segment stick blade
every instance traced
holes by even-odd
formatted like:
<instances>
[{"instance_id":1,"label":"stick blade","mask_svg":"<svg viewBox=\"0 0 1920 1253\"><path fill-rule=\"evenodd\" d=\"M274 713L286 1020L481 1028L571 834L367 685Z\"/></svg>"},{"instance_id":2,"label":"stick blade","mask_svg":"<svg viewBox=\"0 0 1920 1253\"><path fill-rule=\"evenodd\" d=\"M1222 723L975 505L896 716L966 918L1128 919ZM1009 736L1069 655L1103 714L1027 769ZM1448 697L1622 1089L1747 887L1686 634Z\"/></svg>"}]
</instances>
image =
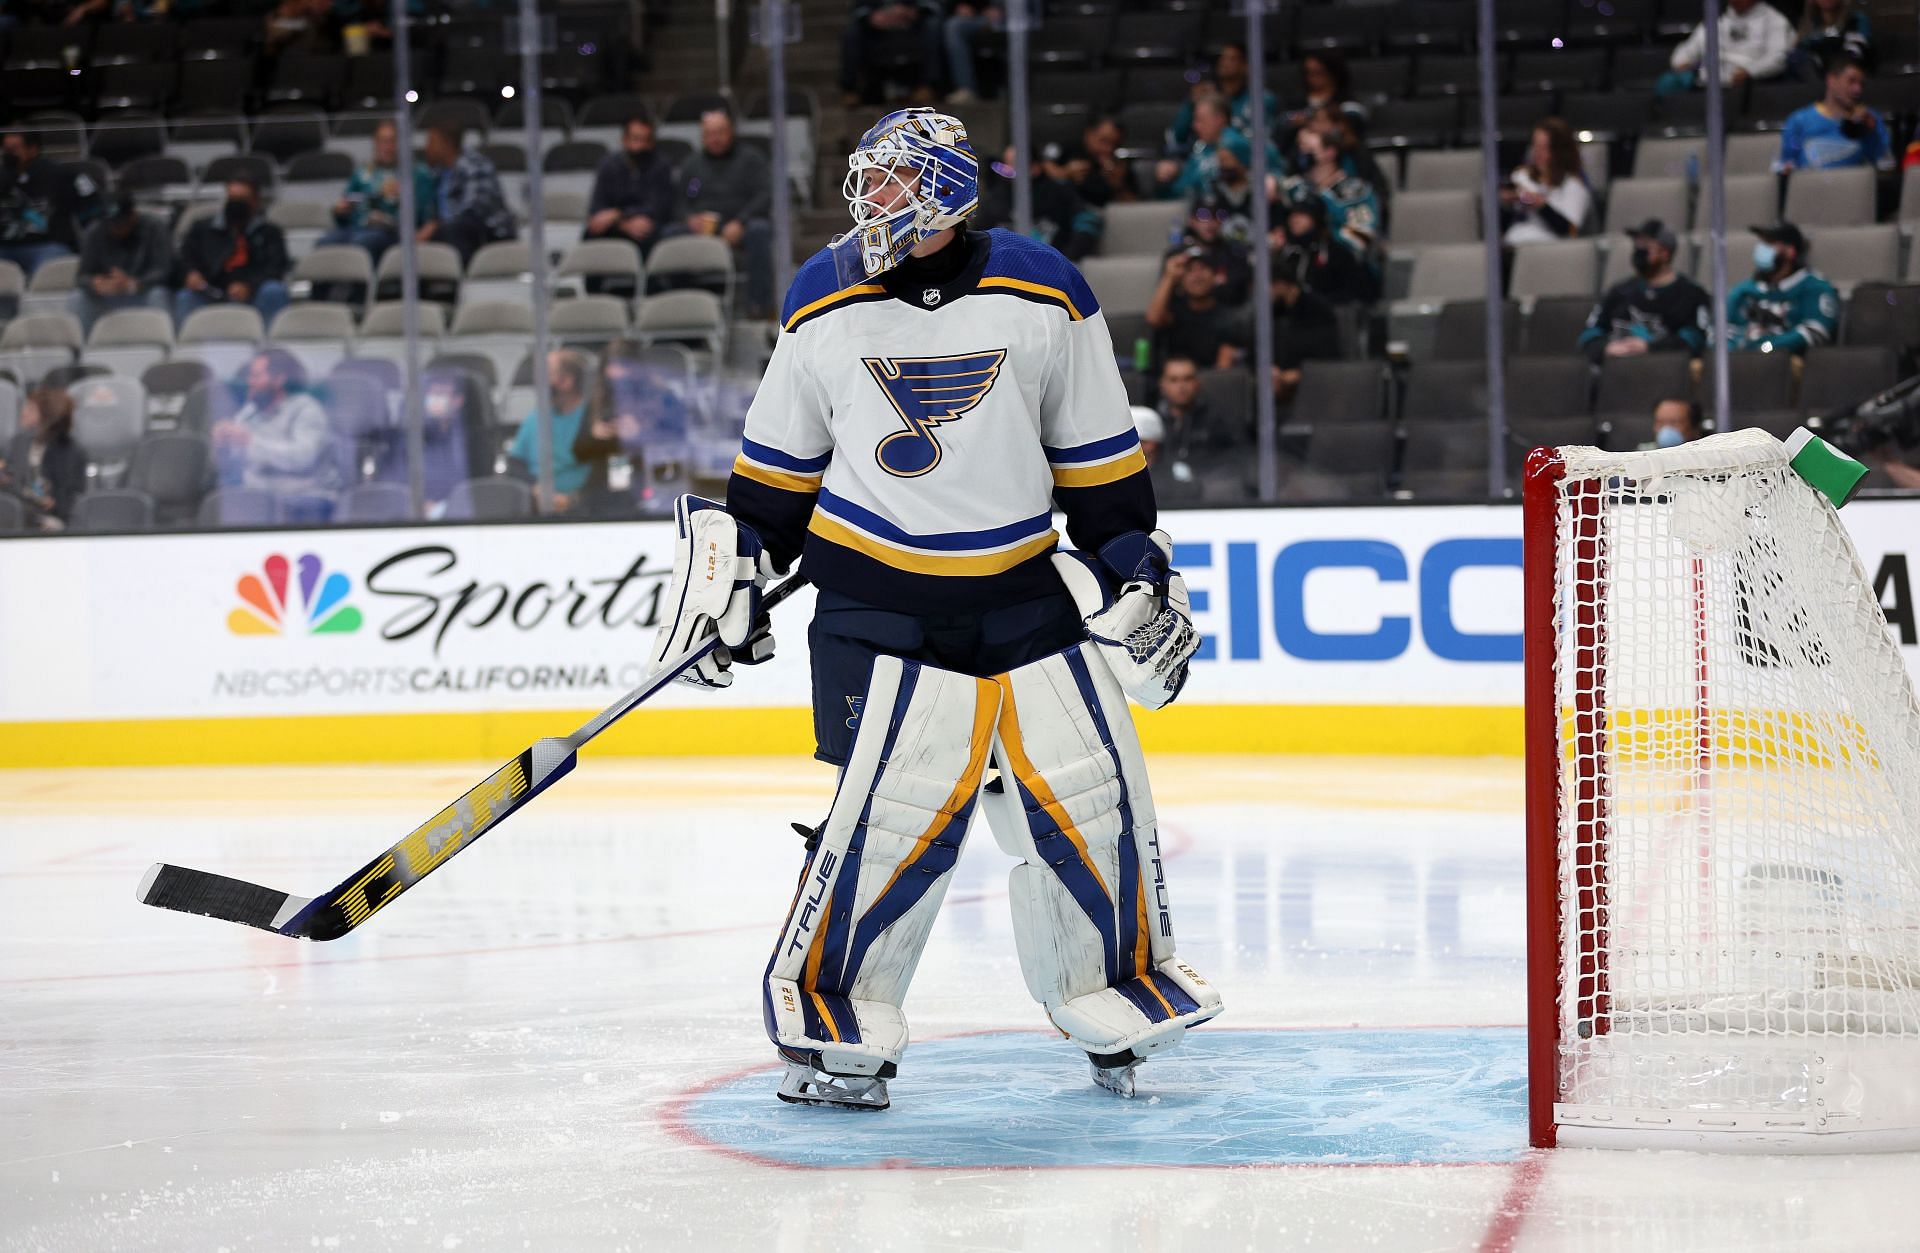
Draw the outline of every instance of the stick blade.
<instances>
[{"instance_id":1,"label":"stick blade","mask_svg":"<svg viewBox=\"0 0 1920 1253\"><path fill-rule=\"evenodd\" d=\"M295 911L288 910L289 894L224 876L158 862L147 871L140 884L138 898L142 903L159 908L211 917L277 932L279 919Z\"/></svg>"}]
</instances>

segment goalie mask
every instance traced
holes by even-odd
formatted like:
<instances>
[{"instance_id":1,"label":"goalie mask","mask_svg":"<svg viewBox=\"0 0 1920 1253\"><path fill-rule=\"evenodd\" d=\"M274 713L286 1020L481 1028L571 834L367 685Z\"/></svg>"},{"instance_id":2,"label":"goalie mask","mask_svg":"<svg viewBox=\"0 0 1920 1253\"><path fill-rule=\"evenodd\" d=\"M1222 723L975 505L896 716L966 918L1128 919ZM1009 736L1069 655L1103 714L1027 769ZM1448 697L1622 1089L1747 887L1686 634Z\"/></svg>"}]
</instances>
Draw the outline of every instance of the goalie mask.
<instances>
[{"instance_id":1,"label":"goalie mask","mask_svg":"<svg viewBox=\"0 0 1920 1253\"><path fill-rule=\"evenodd\" d=\"M887 115L865 133L850 156L842 187L855 227L829 244L841 288L873 279L898 264L915 246L943 230L960 225L978 206L978 165L962 122L927 107L901 109Z\"/></svg>"}]
</instances>

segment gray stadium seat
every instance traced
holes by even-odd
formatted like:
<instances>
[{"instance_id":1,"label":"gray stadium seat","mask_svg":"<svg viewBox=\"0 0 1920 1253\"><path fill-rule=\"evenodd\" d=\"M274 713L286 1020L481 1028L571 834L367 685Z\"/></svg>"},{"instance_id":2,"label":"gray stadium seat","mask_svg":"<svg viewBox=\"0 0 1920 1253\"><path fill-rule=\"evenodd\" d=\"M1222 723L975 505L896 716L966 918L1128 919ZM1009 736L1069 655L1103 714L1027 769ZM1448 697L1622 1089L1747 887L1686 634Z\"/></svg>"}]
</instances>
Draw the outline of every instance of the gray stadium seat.
<instances>
[{"instance_id":1,"label":"gray stadium seat","mask_svg":"<svg viewBox=\"0 0 1920 1253\"><path fill-rule=\"evenodd\" d=\"M207 528L230 527L259 527L275 525L279 520L278 500L270 490L254 488L230 487L211 492L202 500L197 517L198 525Z\"/></svg>"},{"instance_id":2,"label":"gray stadium seat","mask_svg":"<svg viewBox=\"0 0 1920 1253\"><path fill-rule=\"evenodd\" d=\"M404 522L412 520L411 495L407 485L387 482L358 483L342 495L335 521L345 524Z\"/></svg>"},{"instance_id":3,"label":"gray stadium seat","mask_svg":"<svg viewBox=\"0 0 1920 1253\"><path fill-rule=\"evenodd\" d=\"M1777 179L1772 174L1743 176L1730 176L1725 179L1726 224L1729 232L1758 224L1771 224L1780 220ZM1710 226L1710 202L1708 194L1703 190L1696 204L1694 227L1703 234Z\"/></svg>"},{"instance_id":4,"label":"gray stadium seat","mask_svg":"<svg viewBox=\"0 0 1920 1253\"><path fill-rule=\"evenodd\" d=\"M1444 301L1485 298L1486 262L1485 249L1479 244L1431 245L1420 250L1415 260L1409 282L1408 301L1437 304Z\"/></svg>"},{"instance_id":5,"label":"gray stadium seat","mask_svg":"<svg viewBox=\"0 0 1920 1253\"><path fill-rule=\"evenodd\" d=\"M1920 164L1908 166L1903 170L1897 216L1898 222L1905 223L1920 222Z\"/></svg>"},{"instance_id":6,"label":"gray stadium seat","mask_svg":"<svg viewBox=\"0 0 1920 1253\"><path fill-rule=\"evenodd\" d=\"M529 302L532 298L531 275L532 266L530 245L524 240L507 240L486 244L476 251L467 268L460 296L462 305L480 301L508 301Z\"/></svg>"},{"instance_id":7,"label":"gray stadium seat","mask_svg":"<svg viewBox=\"0 0 1920 1253\"><path fill-rule=\"evenodd\" d=\"M736 278L732 248L716 236L683 235L661 239L645 262L644 290L650 293L687 286L705 288L721 296L724 303L731 309Z\"/></svg>"},{"instance_id":8,"label":"gray stadium seat","mask_svg":"<svg viewBox=\"0 0 1920 1253\"><path fill-rule=\"evenodd\" d=\"M130 308L109 311L95 322L88 336L85 349L85 361L136 378L150 366L166 359L174 345L174 330L171 315L163 309Z\"/></svg>"},{"instance_id":9,"label":"gray stadium seat","mask_svg":"<svg viewBox=\"0 0 1920 1253\"><path fill-rule=\"evenodd\" d=\"M363 318L353 348L355 358L385 360L405 369L404 302L393 301L376 304ZM420 302L415 305L418 312L419 361L423 363L439 353L446 327L445 307L431 302Z\"/></svg>"},{"instance_id":10,"label":"gray stadium seat","mask_svg":"<svg viewBox=\"0 0 1920 1253\"><path fill-rule=\"evenodd\" d=\"M1484 360L1487 348L1486 331L1486 302L1480 298L1446 302L1440 309L1435 324L1435 332L1430 354L1433 359L1461 361ZM1517 301L1503 301L1504 350L1511 356L1522 350L1520 310Z\"/></svg>"},{"instance_id":11,"label":"gray stadium seat","mask_svg":"<svg viewBox=\"0 0 1920 1253\"><path fill-rule=\"evenodd\" d=\"M1592 369L1583 357L1564 352L1558 355L1510 358L1505 375L1506 410L1509 421L1543 419L1587 414L1592 384Z\"/></svg>"},{"instance_id":12,"label":"gray stadium seat","mask_svg":"<svg viewBox=\"0 0 1920 1253\"><path fill-rule=\"evenodd\" d=\"M1806 355L1800 393L1800 412L1810 415L1822 415L1853 407L1894 384L1898 377L1898 359L1890 349L1880 346L1824 346L1815 348Z\"/></svg>"},{"instance_id":13,"label":"gray stadium seat","mask_svg":"<svg viewBox=\"0 0 1920 1253\"><path fill-rule=\"evenodd\" d=\"M365 250L353 245L321 245L297 260L290 278L290 291L296 300L307 299L364 306L373 293L375 277L371 258Z\"/></svg>"},{"instance_id":14,"label":"gray stadium seat","mask_svg":"<svg viewBox=\"0 0 1920 1253\"><path fill-rule=\"evenodd\" d=\"M1081 272L1103 310L1121 313L1141 313L1145 311L1156 287L1164 264L1160 255L1148 256L1095 256L1084 259L1080 264Z\"/></svg>"},{"instance_id":15,"label":"gray stadium seat","mask_svg":"<svg viewBox=\"0 0 1920 1253\"><path fill-rule=\"evenodd\" d=\"M0 449L7 448L17 431L22 401L20 388L12 379L0 377Z\"/></svg>"},{"instance_id":16,"label":"gray stadium seat","mask_svg":"<svg viewBox=\"0 0 1920 1253\"><path fill-rule=\"evenodd\" d=\"M1657 218L1677 234L1683 233L1688 221L1689 185L1682 178L1635 178L1615 181L1611 186L1603 230L1617 249L1631 246L1621 237L1626 230L1636 228L1649 218Z\"/></svg>"},{"instance_id":17,"label":"gray stadium seat","mask_svg":"<svg viewBox=\"0 0 1920 1253\"><path fill-rule=\"evenodd\" d=\"M1920 287L1884 281L1862 284L1856 288L1847 306L1843 337L1845 344L1881 346L1904 352L1920 344Z\"/></svg>"},{"instance_id":18,"label":"gray stadium seat","mask_svg":"<svg viewBox=\"0 0 1920 1253\"><path fill-rule=\"evenodd\" d=\"M149 431L171 429L178 425L188 397L195 388L213 382L212 372L202 361L169 361L156 362L141 372L140 379L147 393L147 427Z\"/></svg>"},{"instance_id":19,"label":"gray stadium seat","mask_svg":"<svg viewBox=\"0 0 1920 1253\"><path fill-rule=\"evenodd\" d=\"M695 289L682 289L645 297L638 303L633 337L645 346L665 342L694 343L717 356L724 350L726 327L719 298L711 292Z\"/></svg>"},{"instance_id":20,"label":"gray stadium seat","mask_svg":"<svg viewBox=\"0 0 1920 1253\"><path fill-rule=\"evenodd\" d=\"M1725 240L1726 273L1728 290L1750 275L1752 269L1751 254L1757 237L1743 228L1734 229L1730 226ZM1690 274L1699 284L1711 291L1710 237L1704 232L1690 237Z\"/></svg>"},{"instance_id":21,"label":"gray stadium seat","mask_svg":"<svg viewBox=\"0 0 1920 1253\"><path fill-rule=\"evenodd\" d=\"M271 342L290 351L301 361L309 377L317 378L328 373L336 363L350 355L355 326L352 309L346 304L312 302L287 306L277 315L268 335Z\"/></svg>"},{"instance_id":22,"label":"gray stadium seat","mask_svg":"<svg viewBox=\"0 0 1920 1253\"><path fill-rule=\"evenodd\" d=\"M82 347L82 336L78 322L67 312L55 314L24 315L12 319L0 333L0 368L10 371L25 386L33 386L50 370L71 364Z\"/></svg>"},{"instance_id":23,"label":"gray stadium seat","mask_svg":"<svg viewBox=\"0 0 1920 1253\"><path fill-rule=\"evenodd\" d=\"M435 241L417 244L415 251L420 298L451 304L457 300L462 274L460 253L450 245ZM397 300L402 298L402 280L405 250L395 247L384 253L375 274L375 293L379 300Z\"/></svg>"},{"instance_id":24,"label":"gray stadium seat","mask_svg":"<svg viewBox=\"0 0 1920 1253\"><path fill-rule=\"evenodd\" d=\"M549 333L564 343L597 347L625 335L630 326L628 305L613 296L593 295L557 301L549 309Z\"/></svg>"},{"instance_id":25,"label":"gray stadium seat","mask_svg":"<svg viewBox=\"0 0 1920 1253\"><path fill-rule=\"evenodd\" d=\"M1508 292L1515 299L1551 296L1593 296L1596 290L1599 270L1597 250L1593 239L1571 239L1549 242L1529 243L1516 248Z\"/></svg>"},{"instance_id":26,"label":"gray stadium seat","mask_svg":"<svg viewBox=\"0 0 1920 1253\"><path fill-rule=\"evenodd\" d=\"M1478 148L1464 149L1411 151L1407 155L1404 189L1410 191L1464 190L1478 194L1482 181L1482 156Z\"/></svg>"},{"instance_id":27,"label":"gray stadium seat","mask_svg":"<svg viewBox=\"0 0 1920 1253\"><path fill-rule=\"evenodd\" d=\"M1185 201L1145 201L1147 202L1112 204L1104 210L1105 223L1100 252L1103 256L1162 256L1171 244L1174 234L1186 217Z\"/></svg>"},{"instance_id":28,"label":"gray stadium seat","mask_svg":"<svg viewBox=\"0 0 1920 1253\"><path fill-rule=\"evenodd\" d=\"M573 189L543 186L542 200L545 222L545 242L551 256L563 256L583 239L589 199L587 194Z\"/></svg>"},{"instance_id":29,"label":"gray stadium seat","mask_svg":"<svg viewBox=\"0 0 1920 1253\"><path fill-rule=\"evenodd\" d=\"M1392 424L1383 420L1350 424L1316 423L1308 440L1305 461L1306 468L1336 477L1353 497L1377 497L1384 493L1387 474L1391 467L1395 443L1395 431Z\"/></svg>"},{"instance_id":30,"label":"gray stadium seat","mask_svg":"<svg viewBox=\"0 0 1920 1253\"><path fill-rule=\"evenodd\" d=\"M497 377L507 377L525 352L533 331L533 315L530 304L510 301L485 301L462 306L456 313L447 345L453 351L486 356L494 363Z\"/></svg>"},{"instance_id":31,"label":"gray stadium seat","mask_svg":"<svg viewBox=\"0 0 1920 1253\"><path fill-rule=\"evenodd\" d=\"M1595 406L1596 415L1605 419L1645 417L1649 422L1655 405L1665 399L1690 399L1693 391L1688 357L1677 352L1606 358L1602 366Z\"/></svg>"},{"instance_id":32,"label":"gray stadium seat","mask_svg":"<svg viewBox=\"0 0 1920 1253\"><path fill-rule=\"evenodd\" d=\"M56 257L43 262L34 273L20 301L20 312L25 315L42 314L58 314L66 311L68 298L75 287L79 262L78 256Z\"/></svg>"},{"instance_id":33,"label":"gray stadium seat","mask_svg":"<svg viewBox=\"0 0 1920 1253\"><path fill-rule=\"evenodd\" d=\"M1733 133L1727 136L1724 152L1724 173L1728 176L1771 174L1780 151L1780 138L1777 132ZM1704 157L1701 171L1704 178Z\"/></svg>"},{"instance_id":34,"label":"gray stadium seat","mask_svg":"<svg viewBox=\"0 0 1920 1253\"><path fill-rule=\"evenodd\" d=\"M1867 166L1839 169L1794 171L1788 178L1783 217L1804 229L1819 226L1858 226L1870 224L1875 220L1875 171Z\"/></svg>"},{"instance_id":35,"label":"gray stadium seat","mask_svg":"<svg viewBox=\"0 0 1920 1253\"><path fill-rule=\"evenodd\" d=\"M607 294L631 300L642 292L643 270L639 249L626 239L593 239L580 241L568 250L555 271L555 281L573 278L587 294Z\"/></svg>"},{"instance_id":36,"label":"gray stadium seat","mask_svg":"<svg viewBox=\"0 0 1920 1253\"><path fill-rule=\"evenodd\" d=\"M331 199L288 199L286 193L292 188L283 188L281 195L267 210L267 219L282 229L289 257L303 257L316 247L321 236L334 228ZM334 198L338 197L341 189L339 184L329 184Z\"/></svg>"},{"instance_id":37,"label":"gray stadium seat","mask_svg":"<svg viewBox=\"0 0 1920 1253\"><path fill-rule=\"evenodd\" d=\"M1794 409L1795 363L1790 353L1737 352L1728 354L1728 408L1734 415L1745 415L1770 410ZM1702 406L1711 411L1714 407L1716 373L1709 363L1702 375L1700 389Z\"/></svg>"},{"instance_id":38,"label":"gray stadium seat","mask_svg":"<svg viewBox=\"0 0 1920 1253\"><path fill-rule=\"evenodd\" d=\"M1292 424L1311 423L1316 430L1323 425L1339 425L1369 422L1389 418L1381 364L1376 361L1311 361L1303 364L1300 383L1292 403Z\"/></svg>"},{"instance_id":39,"label":"gray stadium seat","mask_svg":"<svg viewBox=\"0 0 1920 1253\"><path fill-rule=\"evenodd\" d=\"M205 361L218 377L232 377L254 353L263 339L265 329L259 314L252 306L228 304L206 306L191 313L179 328L174 356Z\"/></svg>"},{"instance_id":40,"label":"gray stadium seat","mask_svg":"<svg viewBox=\"0 0 1920 1253\"><path fill-rule=\"evenodd\" d=\"M1835 286L1844 297L1862 282L1887 282L1897 275L1900 244L1898 228L1893 222L1877 225L1821 227L1805 231L1809 244L1808 263Z\"/></svg>"},{"instance_id":41,"label":"gray stadium seat","mask_svg":"<svg viewBox=\"0 0 1920 1253\"><path fill-rule=\"evenodd\" d=\"M9 260L0 260L0 320L10 319L18 314L21 299L25 292L26 282L24 271L18 264Z\"/></svg>"},{"instance_id":42,"label":"gray stadium seat","mask_svg":"<svg viewBox=\"0 0 1920 1253\"><path fill-rule=\"evenodd\" d=\"M145 493L128 489L111 489L89 492L81 496L74 505L70 521L71 529L77 532L140 532L152 530L155 504Z\"/></svg>"},{"instance_id":43,"label":"gray stadium seat","mask_svg":"<svg viewBox=\"0 0 1920 1253\"><path fill-rule=\"evenodd\" d=\"M1395 197L1393 202L1394 222L1391 243L1394 247L1434 244L1470 243L1480 238L1478 192L1460 189L1408 190Z\"/></svg>"},{"instance_id":44,"label":"gray stadium seat","mask_svg":"<svg viewBox=\"0 0 1920 1253\"><path fill-rule=\"evenodd\" d=\"M17 534L27 531L27 512L22 502L17 496L7 495L0 495L0 534Z\"/></svg>"},{"instance_id":45,"label":"gray stadium seat","mask_svg":"<svg viewBox=\"0 0 1920 1253\"><path fill-rule=\"evenodd\" d=\"M154 502L155 522L162 526L185 523L196 517L201 500L211 485L213 466L209 445L203 437L191 433L178 432L147 435L134 449L127 477L127 486L150 496Z\"/></svg>"},{"instance_id":46,"label":"gray stadium seat","mask_svg":"<svg viewBox=\"0 0 1920 1253\"><path fill-rule=\"evenodd\" d=\"M529 484L505 476L465 480L454 485L447 502L445 518L450 521L507 521L534 517L533 497Z\"/></svg>"},{"instance_id":47,"label":"gray stadium seat","mask_svg":"<svg viewBox=\"0 0 1920 1253\"><path fill-rule=\"evenodd\" d=\"M74 410L73 437L102 480L118 480L146 427L146 395L138 380L117 375L91 377L70 389Z\"/></svg>"},{"instance_id":48,"label":"gray stadium seat","mask_svg":"<svg viewBox=\"0 0 1920 1253\"><path fill-rule=\"evenodd\" d=\"M1408 370L1401 416L1407 422L1460 422L1485 415L1487 411L1487 365L1483 360L1431 360L1414 362Z\"/></svg>"}]
</instances>

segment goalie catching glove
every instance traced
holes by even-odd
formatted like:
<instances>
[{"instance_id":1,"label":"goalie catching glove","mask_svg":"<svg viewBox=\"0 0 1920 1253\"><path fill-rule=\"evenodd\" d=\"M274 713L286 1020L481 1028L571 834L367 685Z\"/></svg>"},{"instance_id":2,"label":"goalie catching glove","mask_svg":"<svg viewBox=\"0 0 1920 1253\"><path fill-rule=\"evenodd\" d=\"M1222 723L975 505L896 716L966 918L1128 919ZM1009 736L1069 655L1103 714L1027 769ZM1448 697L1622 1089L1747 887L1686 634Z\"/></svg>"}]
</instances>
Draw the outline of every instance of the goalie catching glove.
<instances>
[{"instance_id":1,"label":"goalie catching glove","mask_svg":"<svg viewBox=\"0 0 1920 1253\"><path fill-rule=\"evenodd\" d=\"M761 591L775 572L756 532L733 519L720 504L694 495L682 495L674 506L677 532L673 577L663 604L663 624L657 636L651 659L656 668L718 633L720 645L676 676L676 681L711 689L730 687L732 663L756 664L772 657L774 645L768 619L761 609Z\"/></svg>"},{"instance_id":2,"label":"goalie catching glove","mask_svg":"<svg viewBox=\"0 0 1920 1253\"><path fill-rule=\"evenodd\" d=\"M1192 625L1187 590L1182 576L1171 568L1171 541L1166 531L1132 532L1116 538L1100 548L1097 561L1079 553L1056 553L1053 561L1085 620L1088 635L1127 695L1141 706L1156 710L1172 702L1183 688L1199 639ZM1117 595L1108 593L1112 580L1121 582Z\"/></svg>"}]
</instances>

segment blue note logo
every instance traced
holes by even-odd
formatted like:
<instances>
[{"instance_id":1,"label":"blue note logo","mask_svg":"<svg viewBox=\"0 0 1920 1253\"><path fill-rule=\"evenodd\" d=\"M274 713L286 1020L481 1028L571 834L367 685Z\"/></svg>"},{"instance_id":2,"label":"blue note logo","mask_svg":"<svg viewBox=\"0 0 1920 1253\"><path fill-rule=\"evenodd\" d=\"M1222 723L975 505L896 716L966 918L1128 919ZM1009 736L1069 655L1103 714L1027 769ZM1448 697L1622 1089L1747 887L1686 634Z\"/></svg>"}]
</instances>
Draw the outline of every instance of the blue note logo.
<instances>
[{"instance_id":1,"label":"blue note logo","mask_svg":"<svg viewBox=\"0 0 1920 1253\"><path fill-rule=\"evenodd\" d=\"M979 404L995 383L1006 356L1005 348L943 357L907 358L863 358L864 364L908 429L884 437L874 450L879 467L896 477L909 478L926 474L938 465L944 453L935 433L941 423L956 420Z\"/></svg>"}]
</instances>

